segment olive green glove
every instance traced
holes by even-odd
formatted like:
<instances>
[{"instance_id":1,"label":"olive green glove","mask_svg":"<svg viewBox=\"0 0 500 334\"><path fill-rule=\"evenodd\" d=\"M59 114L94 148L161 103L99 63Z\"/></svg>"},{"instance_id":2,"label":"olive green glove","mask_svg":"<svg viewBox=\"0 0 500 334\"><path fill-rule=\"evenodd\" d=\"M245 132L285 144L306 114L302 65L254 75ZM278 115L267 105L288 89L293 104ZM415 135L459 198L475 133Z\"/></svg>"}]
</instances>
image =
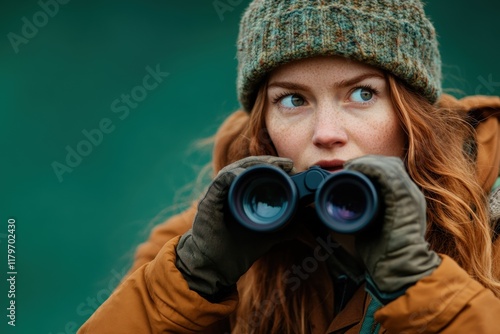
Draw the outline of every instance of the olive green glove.
<instances>
[{"instance_id":1,"label":"olive green glove","mask_svg":"<svg viewBox=\"0 0 500 334\"><path fill-rule=\"evenodd\" d=\"M176 265L186 280L191 290L195 291L210 301L216 301L224 297L233 290L237 281L250 267L256 260L267 252L278 242L293 239L294 224L290 224L282 230L270 233L260 233L246 229L238 223L234 221L226 207L228 190L234 178L247 168L259 164L270 164L281 168L286 172L291 172L294 163L289 159L270 156L258 156L245 158L227 166L220 171L201 200L191 229L182 236L177 247L177 256Z\"/></svg>"},{"instance_id":2,"label":"olive green glove","mask_svg":"<svg viewBox=\"0 0 500 334\"><path fill-rule=\"evenodd\" d=\"M367 271L367 287L372 294L384 304L385 304L405 293L407 288L432 272L441 262L439 256L433 251L429 249L428 244L424 238L426 227L426 202L422 193L409 177L401 160L395 157L375 156L366 156L346 162L344 168L358 171L364 174L377 184L384 208L381 214L379 228L356 237L356 248L364 263Z\"/></svg>"}]
</instances>

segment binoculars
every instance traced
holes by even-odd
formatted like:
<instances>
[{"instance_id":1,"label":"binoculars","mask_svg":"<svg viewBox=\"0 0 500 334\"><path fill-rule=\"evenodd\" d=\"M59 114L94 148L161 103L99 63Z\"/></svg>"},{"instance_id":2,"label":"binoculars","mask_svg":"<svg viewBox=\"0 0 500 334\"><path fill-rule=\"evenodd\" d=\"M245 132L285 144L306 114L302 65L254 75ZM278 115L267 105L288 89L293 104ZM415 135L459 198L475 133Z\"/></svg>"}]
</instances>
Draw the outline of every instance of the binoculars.
<instances>
[{"instance_id":1,"label":"binoculars","mask_svg":"<svg viewBox=\"0 0 500 334\"><path fill-rule=\"evenodd\" d=\"M279 168L271 165L257 165L249 168L235 178L229 189L228 202L230 212L237 222L249 229L261 232L269 232L277 230L288 224L300 206L304 206L314 203L317 215L324 224L333 231L349 234L366 229L379 213L379 199L375 185L363 174L356 171L344 170L329 172L315 165L303 172L290 176Z\"/></svg>"}]
</instances>

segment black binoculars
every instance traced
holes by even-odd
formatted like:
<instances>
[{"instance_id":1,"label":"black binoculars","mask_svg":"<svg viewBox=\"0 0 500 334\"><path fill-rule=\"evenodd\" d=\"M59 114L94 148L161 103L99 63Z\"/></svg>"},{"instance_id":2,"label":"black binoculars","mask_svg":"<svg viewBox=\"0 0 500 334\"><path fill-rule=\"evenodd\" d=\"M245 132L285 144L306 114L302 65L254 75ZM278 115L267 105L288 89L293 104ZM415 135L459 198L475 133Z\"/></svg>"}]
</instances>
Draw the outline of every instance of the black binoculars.
<instances>
[{"instance_id":1,"label":"black binoculars","mask_svg":"<svg viewBox=\"0 0 500 334\"><path fill-rule=\"evenodd\" d=\"M342 233L355 233L367 228L377 215L379 211L379 200L376 187L365 175L357 171L343 170L332 172L327 171L315 165L303 172L290 176L279 168L271 165L257 165L249 168L235 178L229 189L228 201L230 212L237 221L247 228L255 231L268 232L284 227L293 217L299 206L309 205L314 202L316 212L321 221L331 230Z\"/></svg>"}]
</instances>

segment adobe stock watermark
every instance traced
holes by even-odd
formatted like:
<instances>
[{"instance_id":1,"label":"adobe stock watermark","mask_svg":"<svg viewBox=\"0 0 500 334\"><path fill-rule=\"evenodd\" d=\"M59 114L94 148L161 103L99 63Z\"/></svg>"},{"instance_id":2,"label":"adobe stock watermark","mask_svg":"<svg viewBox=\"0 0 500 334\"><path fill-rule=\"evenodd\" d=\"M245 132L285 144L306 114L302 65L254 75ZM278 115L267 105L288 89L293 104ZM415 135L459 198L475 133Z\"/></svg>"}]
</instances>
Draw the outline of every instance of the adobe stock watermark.
<instances>
[{"instance_id":1,"label":"adobe stock watermark","mask_svg":"<svg viewBox=\"0 0 500 334\"><path fill-rule=\"evenodd\" d=\"M218 15L221 22L224 21L224 13L228 11L231 12L235 9L235 7L241 4L243 0L213 0L212 4L215 10Z\"/></svg>"},{"instance_id":2,"label":"adobe stock watermark","mask_svg":"<svg viewBox=\"0 0 500 334\"><path fill-rule=\"evenodd\" d=\"M110 134L116 130L116 125L111 118L103 117L97 124L95 128L89 129L83 129L81 132L84 138L73 146L65 145L66 155L64 162L52 161L51 166L59 182L63 182L65 173L70 173L82 163L84 157L90 156L94 149L103 143L105 136ZM116 115L121 122L128 118L132 109L138 108L139 104L147 98L148 94L159 86L169 74L168 72L162 72L158 63L155 68L148 66L145 68L147 73L143 78L141 84L134 87L126 95L125 93L111 102L110 108L112 113Z\"/></svg>"},{"instance_id":3,"label":"adobe stock watermark","mask_svg":"<svg viewBox=\"0 0 500 334\"><path fill-rule=\"evenodd\" d=\"M317 245L313 250L312 256L305 257L300 264L294 264L284 273L283 282L286 287L293 293L301 286L304 281L308 280L311 275L319 269L321 263L325 262L340 246L333 238L329 235L325 238L317 237L316 240ZM280 289L276 288L271 293L269 299L263 300L258 309L251 314L244 318L238 316L237 321L244 323L248 328L258 328L263 319L270 317L276 306L280 304L285 296L282 295Z\"/></svg>"},{"instance_id":4,"label":"adobe stock watermark","mask_svg":"<svg viewBox=\"0 0 500 334\"><path fill-rule=\"evenodd\" d=\"M67 5L71 0L39 0L37 3L41 9L32 14L31 19L25 16L21 17L22 24L19 35L13 32L8 32L7 37L15 53L19 53L19 49L20 45L29 43L29 41L36 37L40 29L46 26L50 20L58 14L60 9L60 5Z\"/></svg>"},{"instance_id":5,"label":"adobe stock watermark","mask_svg":"<svg viewBox=\"0 0 500 334\"><path fill-rule=\"evenodd\" d=\"M496 90L500 88L500 81L494 81L493 79L493 75L489 74L487 79L486 79L482 76L478 76L477 80L478 79L480 83L476 88L475 91L476 95L480 95L491 94L495 92ZM486 93L483 93L484 90L486 90Z\"/></svg>"},{"instance_id":6,"label":"adobe stock watermark","mask_svg":"<svg viewBox=\"0 0 500 334\"><path fill-rule=\"evenodd\" d=\"M112 293L128 272L128 267L123 267L121 271L113 269L109 272L112 276L105 287L99 290L95 295L89 296L86 299L75 306L75 312L79 319L79 320L74 319L67 322L61 331L51 332L48 334L75 334L79 328L79 323L89 318L97 309Z\"/></svg>"}]
</instances>

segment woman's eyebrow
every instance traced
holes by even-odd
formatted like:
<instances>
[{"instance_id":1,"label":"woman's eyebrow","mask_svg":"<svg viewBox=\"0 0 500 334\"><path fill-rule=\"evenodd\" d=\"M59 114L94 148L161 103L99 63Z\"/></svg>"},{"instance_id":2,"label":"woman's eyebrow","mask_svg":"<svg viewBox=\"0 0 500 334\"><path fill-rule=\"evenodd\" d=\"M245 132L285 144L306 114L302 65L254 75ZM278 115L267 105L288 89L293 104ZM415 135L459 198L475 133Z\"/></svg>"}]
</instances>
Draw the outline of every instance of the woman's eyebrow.
<instances>
[{"instance_id":1,"label":"woman's eyebrow","mask_svg":"<svg viewBox=\"0 0 500 334\"><path fill-rule=\"evenodd\" d=\"M309 86L301 84L292 82L282 81L275 81L268 84L268 88L276 87L289 89L292 90L307 90Z\"/></svg>"},{"instance_id":2,"label":"woman's eyebrow","mask_svg":"<svg viewBox=\"0 0 500 334\"><path fill-rule=\"evenodd\" d=\"M342 80L333 84L333 87L336 88L346 87L354 85L364 80L372 78L384 80L385 78L383 74L376 72L372 72L368 73L364 73L351 78ZM289 89L292 90L307 90L309 87L300 83L284 81L273 81L268 84L268 88L276 87Z\"/></svg>"},{"instance_id":3,"label":"woman's eyebrow","mask_svg":"<svg viewBox=\"0 0 500 334\"><path fill-rule=\"evenodd\" d=\"M347 87L352 86L364 80L369 79L373 79L371 78L385 80L385 78L383 74L376 72L369 72L371 73L366 73L355 76L351 78L339 81L334 84L334 87L338 88L343 87Z\"/></svg>"}]
</instances>

